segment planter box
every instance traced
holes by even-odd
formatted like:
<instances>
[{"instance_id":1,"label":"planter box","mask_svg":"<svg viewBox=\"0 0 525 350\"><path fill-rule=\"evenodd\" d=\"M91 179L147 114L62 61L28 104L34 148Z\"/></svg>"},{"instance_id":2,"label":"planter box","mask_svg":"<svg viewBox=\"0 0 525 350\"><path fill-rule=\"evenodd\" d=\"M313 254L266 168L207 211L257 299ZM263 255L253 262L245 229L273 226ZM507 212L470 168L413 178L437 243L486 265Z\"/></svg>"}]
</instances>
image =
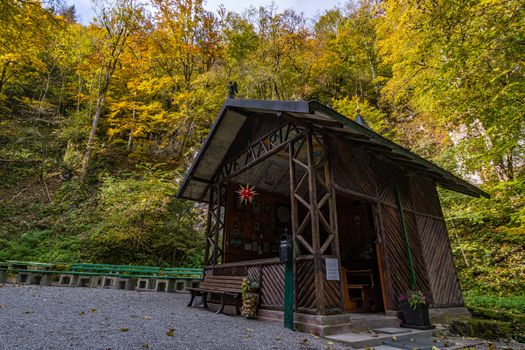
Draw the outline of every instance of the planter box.
<instances>
[{"instance_id":1,"label":"planter box","mask_svg":"<svg viewBox=\"0 0 525 350\"><path fill-rule=\"evenodd\" d=\"M431 329L435 327L431 325L430 320L428 306L426 305L420 305L415 308L417 309L412 309L407 301L400 302L401 309L403 313L403 319L404 323L402 325L403 327L421 329Z\"/></svg>"}]
</instances>

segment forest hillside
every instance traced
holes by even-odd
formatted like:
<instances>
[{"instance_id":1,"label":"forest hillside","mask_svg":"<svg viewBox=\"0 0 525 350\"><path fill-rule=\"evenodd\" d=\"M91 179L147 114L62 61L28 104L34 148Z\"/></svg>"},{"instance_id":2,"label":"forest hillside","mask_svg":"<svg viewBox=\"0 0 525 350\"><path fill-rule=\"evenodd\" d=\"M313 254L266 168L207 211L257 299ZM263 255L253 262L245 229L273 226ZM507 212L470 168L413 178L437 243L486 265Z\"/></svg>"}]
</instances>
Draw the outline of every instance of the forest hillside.
<instances>
[{"instance_id":1,"label":"forest hillside","mask_svg":"<svg viewBox=\"0 0 525 350\"><path fill-rule=\"evenodd\" d=\"M462 285L468 302L482 312L497 306L509 318L525 314L525 10L522 0L433 1L369 0L350 2L310 19L293 10L270 6L230 12L221 7L214 13L206 11L201 0L150 0L146 3L133 0L92 1L97 15L88 27L77 22L75 9L60 1L4 0L0 2L0 260L81 261L167 265L200 265L203 257L203 208L174 197L182 177L228 93L228 82L237 81L240 98L291 100L317 99L353 119L357 108L374 130L487 191L492 199L477 199L443 190L440 194Z\"/></svg>"}]
</instances>

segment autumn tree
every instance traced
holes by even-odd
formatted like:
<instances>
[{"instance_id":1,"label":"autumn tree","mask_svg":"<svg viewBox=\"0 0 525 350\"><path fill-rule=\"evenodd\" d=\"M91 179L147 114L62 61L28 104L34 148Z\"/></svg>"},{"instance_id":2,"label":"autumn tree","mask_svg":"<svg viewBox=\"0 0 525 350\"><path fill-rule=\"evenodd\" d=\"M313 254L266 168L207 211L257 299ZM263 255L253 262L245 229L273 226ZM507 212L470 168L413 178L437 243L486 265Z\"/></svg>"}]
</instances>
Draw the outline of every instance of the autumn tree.
<instances>
[{"instance_id":1,"label":"autumn tree","mask_svg":"<svg viewBox=\"0 0 525 350\"><path fill-rule=\"evenodd\" d=\"M143 16L143 9L136 0L119 0L113 3L108 2L104 0L96 1L98 14L96 23L97 41L97 55L100 60L95 112L92 121L92 125L83 159L80 177L81 182L85 181L88 171L96 133L98 124L105 102L106 95L111 82L111 79L119 61L120 57L126 46L127 41L130 35L139 29Z\"/></svg>"},{"instance_id":2,"label":"autumn tree","mask_svg":"<svg viewBox=\"0 0 525 350\"><path fill-rule=\"evenodd\" d=\"M439 2L426 1L415 3L393 0L382 3L385 13L379 25L381 54L386 62L392 66L392 77L383 90L383 97L392 109L394 117L403 122L403 129L397 126L406 139L416 142L423 139L421 134L429 134L436 130L446 130L434 145L422 144L421 149L441 150L442 160L449 168L456 168L462 173L468 173L486 181L500 180L505 181L512 179L517 165L522 164L524 155L523 151L525 111L522 103L525 89L523 74L524 45L520 44L524 34L524 12L520 1L474 1L467 4L461 1ZM445 149L454 150L452 154ZM414 132L411 137L409 130Z\"/></svg>"}]
</instances>

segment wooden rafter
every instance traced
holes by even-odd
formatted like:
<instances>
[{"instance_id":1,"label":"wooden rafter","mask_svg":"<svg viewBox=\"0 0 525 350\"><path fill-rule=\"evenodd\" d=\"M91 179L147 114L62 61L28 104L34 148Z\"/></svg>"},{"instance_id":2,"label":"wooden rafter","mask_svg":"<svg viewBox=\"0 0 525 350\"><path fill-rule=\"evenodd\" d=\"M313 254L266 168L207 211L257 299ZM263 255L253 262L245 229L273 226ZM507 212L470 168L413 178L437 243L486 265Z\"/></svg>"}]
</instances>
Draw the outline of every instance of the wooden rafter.
<instances>
[{"instance_id":1,"label":"wooden rafter","mask_svg":"<svg viewBox=\"0 0 525 350\"><path fill-rule=\"evenodd\" d=\"M288 144L296 141L303 137L303 131L291 124L284 124L264 135L250 145L231 160L219 167L218 176L219 181L224 182L242 173L250 168L274 155L279 152L285 149Z\"/></svg>"}]
</instances>

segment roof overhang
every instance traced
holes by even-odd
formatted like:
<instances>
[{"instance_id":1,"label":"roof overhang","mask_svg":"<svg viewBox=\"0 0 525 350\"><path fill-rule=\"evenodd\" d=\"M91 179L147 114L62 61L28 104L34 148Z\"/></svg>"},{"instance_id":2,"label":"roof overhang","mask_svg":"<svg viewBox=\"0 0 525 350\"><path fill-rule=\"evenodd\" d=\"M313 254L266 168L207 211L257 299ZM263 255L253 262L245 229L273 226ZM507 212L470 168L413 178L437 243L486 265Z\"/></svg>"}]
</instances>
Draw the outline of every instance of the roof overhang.
<instances>
[{"instance_id":1,"label":"roof overhang","mask_svg":"<svg viewBox=\"0 0 525 350\"><path fill-rule=\"evenodd\" d=\"M218 169L222 164L227 153L242 127L251 114L270 114L301 123L307 123L322 131L333 133L360 143L374 150L409 169L422 173L444 187L458 192L477 197L482 196L489 198L488 194L473 185L374 132L364 127L317 101L281 101L259 100L227 99L223 105L215 122L191 165L177 194L178 197L204 202L208 202L209 188Z\"/></svg>"}]
</instances>

